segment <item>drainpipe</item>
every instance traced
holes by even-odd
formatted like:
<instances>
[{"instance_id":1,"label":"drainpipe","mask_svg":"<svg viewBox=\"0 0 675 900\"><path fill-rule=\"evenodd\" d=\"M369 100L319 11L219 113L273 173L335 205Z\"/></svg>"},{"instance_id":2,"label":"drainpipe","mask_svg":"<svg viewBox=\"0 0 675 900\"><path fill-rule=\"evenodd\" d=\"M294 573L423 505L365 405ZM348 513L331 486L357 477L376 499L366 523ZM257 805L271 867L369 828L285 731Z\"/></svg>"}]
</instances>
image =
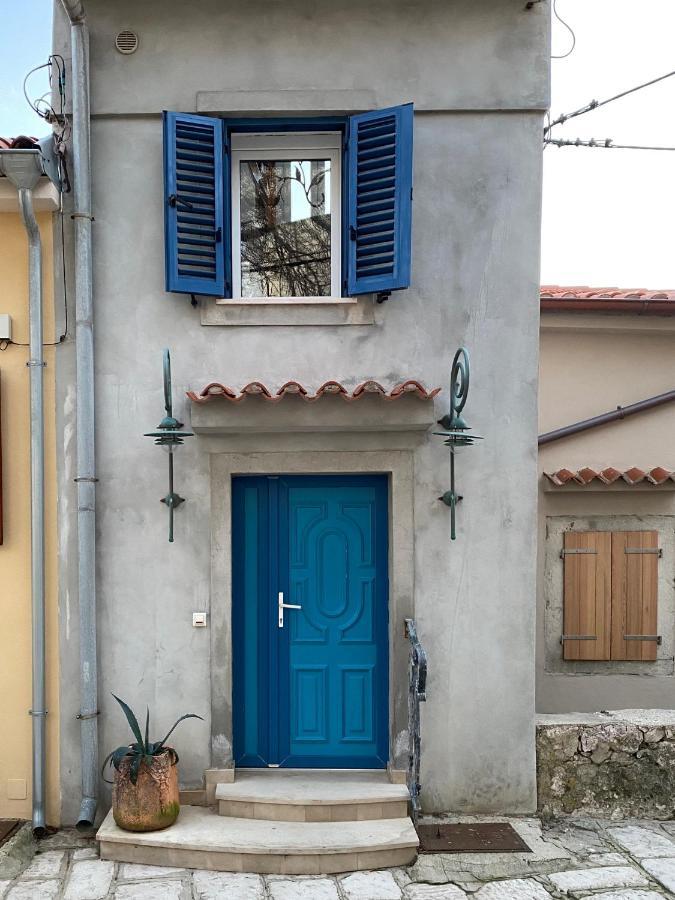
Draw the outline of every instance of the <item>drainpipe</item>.
<instances>
[{"instance_id":1,"label":"drainpipe","mask_svg":"<svg viewBox=\"0 0 675 900\"><path fill-rule=\"evenodd\" d=\"M30 409L31 511L31 591L32 613L32 706L31 710L33 759L32 774L32 824L34 834L39 837L46 833L45 818L45 720L47 713L45 706L45 571L44 548L44 466L43 355L42 290L42 253L40 233L33 209L33 190L43 172L41 152L37 149L18 149L0 152L0 171L17 187L19 206L29 245L29 351Z\"/></svg>"},{"instance_id":2,"label":"drainpipe","mask_svg":"<svg viewBox=\"0 0 675 900\"><path fill-rule=\"evenodd\" d=\"M550 432L539 435L537 445L541 446L555 441L602 425L611 422L625 419L629 416L675 401L675 391L669 391L662 394L651 397L623 407L617 405L616 409L600 415L565 426Z\"/></svg>"},{"instance_id":3,"label":"drainpipe","mask_svg":"<svg viewBox=\"0 0 675 900\"><path fill-rule=\"evenodd\" d=\"M80 701L82 798L77 827L83 829L93 826L96 814L98 786L98 727L95 554L95 482L93 301L92 292L90 126L88 44L89 37L84 8L81 0L61 0L70 21L72 89L73 166L75 241L77 428L78 574L80 661Z\"/></svg>"}]
</instances>

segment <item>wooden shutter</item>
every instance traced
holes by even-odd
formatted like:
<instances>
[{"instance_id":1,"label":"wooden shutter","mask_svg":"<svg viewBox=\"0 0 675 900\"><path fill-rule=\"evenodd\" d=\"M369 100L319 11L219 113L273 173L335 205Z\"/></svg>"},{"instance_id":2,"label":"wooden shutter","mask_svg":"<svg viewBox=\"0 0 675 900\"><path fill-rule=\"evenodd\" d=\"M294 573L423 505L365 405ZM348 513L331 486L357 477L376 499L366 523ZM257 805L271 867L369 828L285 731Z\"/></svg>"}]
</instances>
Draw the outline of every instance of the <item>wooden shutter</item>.
<instances>
[{"instance_id":1,"label":"wooden shutter","mask_svg":"<svg viewBox=\"0 0 675 900\"><path fill-rule=\"evenodd\" d=\"M347 227L344 239L346 243L347 291L350 296L366 293L384 293L408 287L410 282L411 256L411 232L413 104L350 116L347 156Z\"/></svg>"},{"instance_id":2,"label":"wooden shutter","mask_svg":"<svg viewBox=\"0 0 675 900\"><path fill-rule=\"evenodd\" d=\"M652 661L657 659L657 607L658 585L658 531L635 531L631 532L615 532L612 536L612 628L611 659ZM652 640L638 640L641 635L650 636Z\"/></svg>"},{"instance_id":3,"label":"wooden shutter","mask_svg":"<svg viewBox=\"0 0 675 900\"><path fill-rule=\"evenodd\" d=\"M611 563L612 537L610 532L566 532L563 537L564 579L563 656L565 660L610 660L611 580Z\"/></svg>"},{"instance_id":4,"label":"wooden shutter","mask_svg":"<svg viewBox=\"0 0 675 900\"><path fill-rule=\"evenodd\" d=\"M225 263L223 247L224 219L223 122L216 118L165 112L163 117L164 125L165 241L166 291L223 297L225 288Z\"/></svg>"}]
</instances>

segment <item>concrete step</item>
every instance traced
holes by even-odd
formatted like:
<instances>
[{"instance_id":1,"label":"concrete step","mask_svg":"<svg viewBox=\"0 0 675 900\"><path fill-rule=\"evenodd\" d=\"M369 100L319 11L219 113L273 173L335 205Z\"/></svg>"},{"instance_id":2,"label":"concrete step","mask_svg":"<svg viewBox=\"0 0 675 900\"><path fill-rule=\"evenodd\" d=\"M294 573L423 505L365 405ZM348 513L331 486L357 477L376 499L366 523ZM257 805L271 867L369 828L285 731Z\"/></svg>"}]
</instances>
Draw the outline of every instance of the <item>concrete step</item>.
<instances>
[{"instance_id":1,"label":"concrete step","mask_svg":"<svg viewBox=\"0 0 675 900\"><path fill-rule=\"evenodd\" d=\"M265 874L328 874L406 865L414 861L419 839L409 818L331 823L289 822L221 817L213 809L186 806L182 808L176 823L163 831L140 833L123 831L114 824L111 810L98 831L101 858L131 863Z\"/></svg>"},{"instance_id":2,"label":"concrete step","mask_svg":"<svg viewBox=\"0 0 675 900\"><path fill-rule=\"evenodd\" d=\"M243 770L237 769L234 783L219 783L216 788L216 799L220 815L225 817L295 822L318 822L361 821L404 818L407 814L409 794L405 785L390 783L385 772L370 771L336 772L321 770Z\"/></svg>"}]
</instances>

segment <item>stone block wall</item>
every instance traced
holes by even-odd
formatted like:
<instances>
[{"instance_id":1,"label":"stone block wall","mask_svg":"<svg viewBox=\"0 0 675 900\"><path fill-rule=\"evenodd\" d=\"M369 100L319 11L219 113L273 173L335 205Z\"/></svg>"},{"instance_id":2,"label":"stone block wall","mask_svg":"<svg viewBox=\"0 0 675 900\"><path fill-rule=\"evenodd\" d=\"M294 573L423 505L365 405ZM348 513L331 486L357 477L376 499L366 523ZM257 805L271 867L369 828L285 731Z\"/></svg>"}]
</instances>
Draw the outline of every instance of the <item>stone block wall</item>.
<instances>
[{"instance_id":1,"label":"stone block wall","mask_svg":"<svg viewBox=\"0 0 675 900\"><path fill-rule=\"evenodd\" d=\"M537 762L538 808L542 816L579 813L616 819L630 817L668 819L675 817L675 709L605 711L591 714L541 715L537 716Z\"/></svg>"}]
</instances>

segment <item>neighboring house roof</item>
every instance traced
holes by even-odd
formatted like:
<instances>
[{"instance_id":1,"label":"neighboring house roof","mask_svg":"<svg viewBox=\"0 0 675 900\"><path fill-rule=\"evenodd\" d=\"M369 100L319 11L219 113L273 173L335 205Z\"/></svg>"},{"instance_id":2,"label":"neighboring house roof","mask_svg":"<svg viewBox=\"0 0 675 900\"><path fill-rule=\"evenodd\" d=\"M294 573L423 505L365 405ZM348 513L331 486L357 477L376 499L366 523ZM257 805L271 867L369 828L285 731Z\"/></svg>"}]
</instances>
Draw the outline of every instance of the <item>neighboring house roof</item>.
<instances>
[{"instance_id":1,"label":"neighboring house roof","mask_svg":"<svg viewBox=\"0 0 675 900\"><path fill-rule=\"evenodd\" d=\"M220 383L209 383L200 392L188 391L187 395L193 402L202 403L221 398L234 402L240 402L248 396L259 396L270 402L277 402L289 395L297 395L307 402L315 401L328 394L336 394L348 401L355 401L368 394L375 394L386 400L394 400L406 394L414 394L421 399L426 400L432 399L440 392L441 388L428 390L417 380L408 380L391 388L386 389L376 381L368 380L350 390L337 381L326 381L313 393L297 381L288 381L275 391L261 382L255 381L246 385L238 392Z\"/></svg>"},{"instance_id":2,"label":"neighboring house roof","mask_svg":"<svg viewBox=\"0 0 675 900\"><path fill-rule=\"evenodd\" d=\"M31 137L27 137L22 135L14 138L4 137L0 137L0 150L7 149L14 149L15 147L22 148L29 148L27 143L37 144L37 138Z\"/></svg>"},{"instance_id":3,"label":"neighboring house roof","mask_svg":"<svg viewBox=\"0 0 675 900\"><path fill-rule=\"evenodd\" d=\"M576 312L633 313L643 315L675 315L675 290L652 290L643 288L623 289L615 287L566 286L552 285L542 285L540 289L541 312L569 311Z\"/></svg>"},{"instance_id":4,"label":"neighboring house roof","mask_svg":"<svg viewBox=\"0 0 675 900\"><path fill-rule=\"evenodd\" d=\"M661 467L656 467L647 472L634 466L625 470L620 470L610 467L601 470L597 470L589 467L585 467L575 471L563 468L553 472L544 472L545 477L556 487L561 487L573 481L581 485L587 485L597 480L606 485L612 484L620 479L630 485L636 485L645 481L654 485L659 485L669 481L675 481L675 472Z\"/></svg>"}]
</instances>

